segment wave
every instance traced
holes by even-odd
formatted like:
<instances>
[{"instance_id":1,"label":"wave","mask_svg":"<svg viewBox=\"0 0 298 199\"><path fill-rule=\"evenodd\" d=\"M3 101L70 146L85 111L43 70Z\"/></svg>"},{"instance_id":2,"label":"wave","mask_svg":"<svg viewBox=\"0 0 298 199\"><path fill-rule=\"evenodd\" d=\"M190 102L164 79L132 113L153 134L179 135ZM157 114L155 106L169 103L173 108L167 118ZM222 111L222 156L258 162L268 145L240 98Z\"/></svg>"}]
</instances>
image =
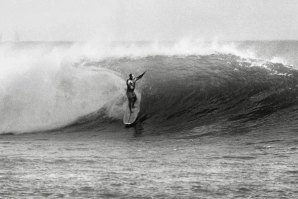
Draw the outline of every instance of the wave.
<instances>
[{"instance_id":1,"label":"wave","mask_svg":"<svg viewBox=\"0 0 298 199\"><path fill-rule=\"evenodd\" d=\"M225 121L242 123L251 121L255 122L276 112L292 106L297 105L298 89L297 71L293 68L279 63L265 62L243 59L237 56L222 54L215 54L200 56L195 55L189 56L153 56L135 59L128 58L103 60L97 63L97 66L108 67L114 70L118 70L123 74L128 74L129 71L139 71L148 70L145 79L139 82L138 89L142 92L141 115L146 115L147 121L147 126L160 130L165 129L169 131L180 129L191 129L201 125L209 124L219 121ZM105 123L110 123L112 120L107 120L102 110L91 115L81 118L72 125L82 127L82 129L92 129L97 128ZM256 63L261 63L261 65L256 65Z\"/></svg>"},{"instance_id":2,"label":"wave","mask_svg":"<svg viewBox=\"0 0 298 199\"><path fill-rule=\"evenodd\" d=\"M86 127L91 129L106 125L112 120L120 124L126 102L125 89L125 79L128 73L139 74L147 70L146 76L138 83L138 91L142 93L141 115L147 115L147 124L153 127L193 128L199 125L221 120L232 121L246 121L257 120L285 108L296 105L298 92L297 72L294 65L287 65L275 57L272 61L272 57L259 59L256 54L249 50L251 44L183 42L173 43L145 43L104 45L100 46L80 43L62 43L4 44L0 45L0 90L0 132L29 132L39 130L54 129L67 126Z\"/></svg>"}]
</instances>

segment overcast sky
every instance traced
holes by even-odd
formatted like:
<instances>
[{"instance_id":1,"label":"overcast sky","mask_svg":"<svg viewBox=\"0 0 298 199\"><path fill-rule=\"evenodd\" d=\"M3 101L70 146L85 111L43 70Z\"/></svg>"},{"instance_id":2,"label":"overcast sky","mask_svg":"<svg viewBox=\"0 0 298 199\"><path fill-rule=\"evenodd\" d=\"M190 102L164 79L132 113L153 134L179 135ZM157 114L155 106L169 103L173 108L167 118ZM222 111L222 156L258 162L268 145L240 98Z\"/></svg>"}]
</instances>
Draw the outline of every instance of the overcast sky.
<instances>
[{"instance_id":1,"label":"overcast sky","mask_svg":"<svg viewBox=\"0 0 298 199\"><path fill-rule=\"evenodd\" d=\"M2 35L2 40L14 40L16 33L21 40L54 41L69 40L73 41L106 40L126 41L147 40L178 40L186 37L208 39L217 38L223 40L251 40L298 39L298 1L292 0L0 0L0 32Z\"/></svg>"}]
</instances>

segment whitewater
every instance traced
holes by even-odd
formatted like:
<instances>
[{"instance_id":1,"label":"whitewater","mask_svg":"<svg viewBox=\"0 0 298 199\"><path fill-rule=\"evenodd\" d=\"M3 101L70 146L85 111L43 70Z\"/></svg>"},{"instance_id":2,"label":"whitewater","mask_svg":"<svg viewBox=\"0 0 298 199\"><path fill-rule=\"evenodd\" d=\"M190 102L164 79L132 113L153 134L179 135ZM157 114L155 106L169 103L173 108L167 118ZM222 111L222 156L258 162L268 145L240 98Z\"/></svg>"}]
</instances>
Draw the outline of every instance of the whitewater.
<instances>
[{"instance_id":1,"label":"whitewater","mask_svg":"<svg viewBox=\"0 0 298 199\"><path fill-rule=\"evenodd\" d=\"M297 198L297 169L298 67L298 41L261 41L213 42L198 40L182 40L178 42L116 42L112 43L56 42L36 42L0 43L0 178L0 194L7 198L49 197L84 198L230 198ZM131 128L123 128L122 119L127 104L125 83L129 73L142 74L145 70L146 74L137 84L137 90L142 96L140 115L136 125Z\"/></svg>"}]
</instances>

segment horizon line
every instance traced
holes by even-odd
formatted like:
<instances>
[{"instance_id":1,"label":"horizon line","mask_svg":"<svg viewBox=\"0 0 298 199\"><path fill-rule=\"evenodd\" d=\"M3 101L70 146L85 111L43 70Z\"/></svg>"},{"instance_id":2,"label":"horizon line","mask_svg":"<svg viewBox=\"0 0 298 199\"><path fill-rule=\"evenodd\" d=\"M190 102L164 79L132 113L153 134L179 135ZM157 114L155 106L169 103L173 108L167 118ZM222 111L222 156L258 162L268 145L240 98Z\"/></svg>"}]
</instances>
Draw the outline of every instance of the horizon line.
<instances>
[{"instance_id":1,"label":"horizon line","mask_svg":"<svg viewBox=\"0 0 298 199\"><path fill-rule=\"evenodd\" d=\"M86 43L91 42L102 43L107 42L101 40L97 41L79 40L51 40L53 41L45 40L21 40L19 41L0 41L0 43ZM217 40L215 41L222 42L274 42L278 41L289 42L298 41L298 39L263 39L265 40L257 39L248 39L244 40ZM160 42L163 43L173 43L181 41L182 40L138 40L134 41L128 40L127 41L121 40L115 40L111 41L108 41L108 43L141 43L139 42L146 43ZM203 40L203 42L212 42L215 40ZM197 40L192 40L195 41Z\"/></svg>"}]
</instances>

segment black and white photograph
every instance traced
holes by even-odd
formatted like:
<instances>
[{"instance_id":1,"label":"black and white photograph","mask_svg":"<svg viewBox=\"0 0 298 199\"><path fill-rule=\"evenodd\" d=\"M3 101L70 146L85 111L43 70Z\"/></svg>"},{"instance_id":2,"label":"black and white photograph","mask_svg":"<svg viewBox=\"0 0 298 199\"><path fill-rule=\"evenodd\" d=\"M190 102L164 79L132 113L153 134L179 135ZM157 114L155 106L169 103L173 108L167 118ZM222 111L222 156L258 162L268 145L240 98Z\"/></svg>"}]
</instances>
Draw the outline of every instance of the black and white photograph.
<instances>
[{"instance_id":1,"label":"black and white photograph","mask_svg":"<svg viewBox=\"0 0 298 199\"><path fill-rule=\"evenodd\" d=\"M292 0L0 0L0 199L25 199L58 198L81 199L89 198L100 199L290 199L298 199L298 1Z\"/></svg>"}]
</instances>

